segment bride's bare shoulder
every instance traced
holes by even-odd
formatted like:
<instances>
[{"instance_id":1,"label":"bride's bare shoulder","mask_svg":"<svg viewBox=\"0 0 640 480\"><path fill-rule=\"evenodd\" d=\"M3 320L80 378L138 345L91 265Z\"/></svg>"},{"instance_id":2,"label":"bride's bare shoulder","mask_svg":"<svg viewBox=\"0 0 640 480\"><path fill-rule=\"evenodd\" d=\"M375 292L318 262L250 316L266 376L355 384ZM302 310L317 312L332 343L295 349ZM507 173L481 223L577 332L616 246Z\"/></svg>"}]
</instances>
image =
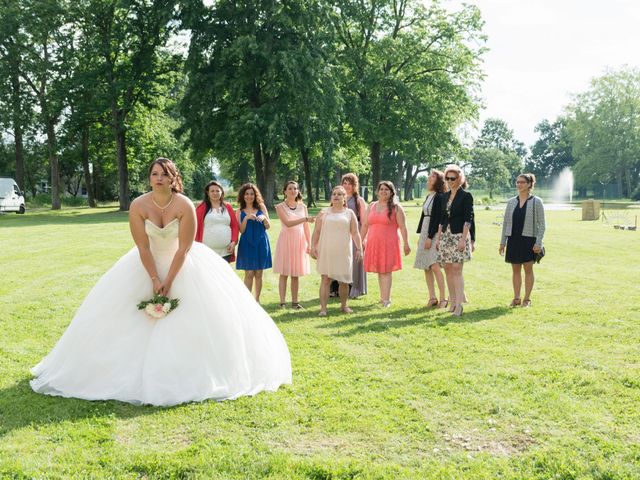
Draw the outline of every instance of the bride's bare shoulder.
<instances>
[{"instance_id":1,"label":"bride's bare shoulder","mask_svg":"<svg viewBox=\"0 0 640 480\"><path fill-rule=\"evenodd\" d=\"M145 210L150 202L149 198L152 193L148 192L137 197L131 202L130 207L130 212L140 212Z\"/></svg>"},{"instance_id":2,"label":"bride's bare shoulder","mask_svg":"<svg viewBox=\"0 0 640 480\"><path fill-rule=\"evenodd\" d=\"M178 205L193 208L195 209L195 207L192 200L187 196L181 193L177 194L175 194L175 198Z\"/></svg>"}]
</instances>

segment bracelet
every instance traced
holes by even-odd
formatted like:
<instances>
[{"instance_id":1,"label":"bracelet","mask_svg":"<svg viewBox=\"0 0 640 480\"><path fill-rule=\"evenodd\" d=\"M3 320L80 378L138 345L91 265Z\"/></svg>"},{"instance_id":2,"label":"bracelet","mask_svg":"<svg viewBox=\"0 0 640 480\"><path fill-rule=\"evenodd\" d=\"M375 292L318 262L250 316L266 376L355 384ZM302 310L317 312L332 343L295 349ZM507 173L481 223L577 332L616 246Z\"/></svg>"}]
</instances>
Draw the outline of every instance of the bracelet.
<instances>
[{"instance_id":1,"label":"bracelet","mask_svg":"<svg viewBox=\"0 0 640 480\"><path fill-rule=\"evenodd\" d=\"M158 280L160 279L156 276L155 276L151 277L151 279L152 281L157 280Z\"/></svg>"}]
</instances>

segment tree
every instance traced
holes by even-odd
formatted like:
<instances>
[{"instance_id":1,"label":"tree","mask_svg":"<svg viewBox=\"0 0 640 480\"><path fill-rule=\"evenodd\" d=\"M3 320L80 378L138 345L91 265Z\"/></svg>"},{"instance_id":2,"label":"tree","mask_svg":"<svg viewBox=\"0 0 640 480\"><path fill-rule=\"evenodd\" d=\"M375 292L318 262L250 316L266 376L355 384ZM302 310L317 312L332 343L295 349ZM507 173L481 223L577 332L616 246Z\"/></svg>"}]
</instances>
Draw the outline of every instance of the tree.
<instances>
[{"instance_id":1,"label":"tree","mask_svg":"<svg viewBox=\"0 0 640 480\"><path fill-rule=\"evenodd\" d=\"M326 59L327 31L321 26L329 22L328 12L321 2L310 0L292 0L285 2L270 0L240 1L220 0L210 8L197 1L186 1L182 16L184 27L191 30L191 43L186 67L189 77L187 91L182 103L182 111L191 142L197 152L212 150L217 158L244 158L247 152L251 153L257 182L269 207L273 205L276 168L284 148L290 145L299 150L305 164L313 142L324 135L328 119L333 118L335 109L324 102L335 101ZM306 104L307 112L301 112Z\"/></svg>"},{"instance_id":2,"label":"tree","mask_svg":"<svg viewBox=\"0 0 640 480\"><path fill-rule=\"evenodd\" d=\"M360 138L369 146L373 186L377 185L382 172L381 157L383 150L398 151L402 143L417 138L415 126L424 131L444 130L450 133L460 122L474 117L478 107L472 94L481 76L479 69L483 38L480 32L482 24L478 8L466 6L459 12L450 14L433 2L427 9L421 2L410 0L337 0L335 23L340 41L340 60L343 67L343 88L348 122Z\"/></svg>"},{"instance_id":3,"label":"tree","mask_svg":"<svg viewBox=\"0 0 640 480\"><path fill-rule=\"evenodd\" d=\"M13 145L15 172L15 179L21 189L25 189L24 133L30 124L32 113L32 103L21 75L23 68L24 46L26 42L25 35L21 28L21 9L18 0L0 0L0 9L3 13L2 20L0 24L0 126L4 126L10 130L14 140Z\"/></svg>"},{"instance_id":4,"label":"tree","mask_svg":"<svg viewBox=\"0 0 640 480\"><path fill-rule=\"evenodd\" d=\"M75 5L78 27L83 37L80 53L95 62L94 76L96 83L94 87L98 95L96 99L110 114L110 125L115 142L118 173L118 194L120 210L128 210L130 201L129 180L129 160L127 152L128 119L137 105L152 105L158 96L158 90L168 76L179 68L179 61L176 55L162 49L177 26L174 17L177 2L170 0L78 0Z\"/></svg>"},{"instance_id":5,"label":"tree","mask_svg":"<svg viewBox=\"0 0 640 480\"><path fill-rule=\"evenodd\" d=\"M615 180L620 195L629 197L639 184L640 170L640 69L626 69L612 71L592 80L589 90L576 96L575 100L567 108L567 125L576 162L574 172L577 186L590 186L599 180L611 178Z\"/></svg>"},{"instance_id":6,"label":"tree","mask_svg":"<svg viewBox=\"0 0 640 480\"><path fill-rule=\"evenodd\" d=\"M489 191L489 197L493 198L494 191L499 188L508 186L511 178L511 174L509 166L520 161L514 151L507 153L497 148L493 147L476 147L471 152L471 159L472 169L471 178L479 180L479 184L484 184Z\"/></svg>"},{"instance_id":7,"label":"tree","mask_svg":"<svg viewBox=\"0 0 640 480\"><path fill-rule=\"evenodd\" d=\"M555 122L551 123L546 119L542 121L535 127L535 131L539 134L539 138L531 148L531 156L527 162L527 170L532 172L539 178L549 178L559 174L564 168L573 166L575 162L572 152L572 147L570 135L566 127L566 121L563 117L559 117Z\"/></svg>"},{"instance_id":8,"label":"tree","mask_svg":"<svg viewBox=\"0 0 640 480\"><path fill-rule=\"evenodd\" d=\"M507 182L514 181L517 175L521 173L527 156L527 151L524 143L516 139L512 130L504 120L496 118L487 118L484 123L480 135L476 141L471 155L472 159L472 168L475 169L474 158L479 158L481 162L486 162L478 166L486 171L498 172L503 170L497 165L500 164L505 167L508 174ZM493 158L496 163L495 167L490 167L485 163ZM495 151L503 152L503 156L496 155Z\"/></svg>"}]
</instances>

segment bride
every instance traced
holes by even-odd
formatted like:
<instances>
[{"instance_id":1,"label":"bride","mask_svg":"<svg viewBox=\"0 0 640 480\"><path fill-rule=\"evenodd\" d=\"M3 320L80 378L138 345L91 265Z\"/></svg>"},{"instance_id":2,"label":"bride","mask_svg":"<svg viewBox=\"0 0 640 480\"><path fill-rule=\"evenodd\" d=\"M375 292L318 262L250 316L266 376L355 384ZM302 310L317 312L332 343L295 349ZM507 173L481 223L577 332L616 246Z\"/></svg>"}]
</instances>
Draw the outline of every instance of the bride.
<instances>
[{"instance_id":1,"label":"bride","mask_svg":"<svg viewBox=\"0 0 640 480\"><path fill-rule=\"evenodd\" d=\"M240 279L224 259L202 244L194 242L196 219L193 203L183 195L181 177L172 161L159 157L150 165L149 175L152 191L137 198L131 203L129 223L136 246L119 260L97 283L83 302L68 328L52 350L31 372L37 377L31 381L32 390L44 394L93 400L113 399L131 403L168 406L191 401L231 399L265 390L274 391L281 385L291 383L290 355L282 335L270 317L255 301ZM150 320L137 308L137 304L152 297L153 292L179 300L179 306L160 320Z\"/></svg>"}]
</instances>

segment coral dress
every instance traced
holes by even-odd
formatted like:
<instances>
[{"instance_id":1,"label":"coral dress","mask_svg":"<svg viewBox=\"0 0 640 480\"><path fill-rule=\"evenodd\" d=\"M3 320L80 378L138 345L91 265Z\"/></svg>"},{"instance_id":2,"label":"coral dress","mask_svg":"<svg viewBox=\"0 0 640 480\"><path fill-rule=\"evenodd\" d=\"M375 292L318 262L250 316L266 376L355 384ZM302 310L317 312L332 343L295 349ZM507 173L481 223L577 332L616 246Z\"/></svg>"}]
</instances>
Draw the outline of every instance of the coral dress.
<instances>
[{"instance_id":1,"label":"coral dress","mask_svg":"<svg viewBox=\"0 0 640 480\"><path fill-rule=\"evenodd\" d=\"M310 274L310 265L309 256L307 252L308 244L304 229L305 223L300 223L290 228L283 224L277 241L273 268L274 272L281 275L298 277ZM293 210L285 204L282 210L288 221L292 221L297 220L306 216L306 212L303 204L298 204Z\"/></svg>"},{"instance_id":2,"label":"coral dress","mask_svg":"<svg viewBox=\"0 0 640 480\"><path fill-rule=\"evenodd\" d=\"M388 216L388 208L385 206L381 213L377 211L378 206L378 202L371 203L368 219L368 228L364 258L364 267L366 272L379 273L388 273L401 269L402 265L400 243L400 236L398 230L398 225L396 219L396 207L394 207L390 219Z\"/></svg>"}]
</instances>

